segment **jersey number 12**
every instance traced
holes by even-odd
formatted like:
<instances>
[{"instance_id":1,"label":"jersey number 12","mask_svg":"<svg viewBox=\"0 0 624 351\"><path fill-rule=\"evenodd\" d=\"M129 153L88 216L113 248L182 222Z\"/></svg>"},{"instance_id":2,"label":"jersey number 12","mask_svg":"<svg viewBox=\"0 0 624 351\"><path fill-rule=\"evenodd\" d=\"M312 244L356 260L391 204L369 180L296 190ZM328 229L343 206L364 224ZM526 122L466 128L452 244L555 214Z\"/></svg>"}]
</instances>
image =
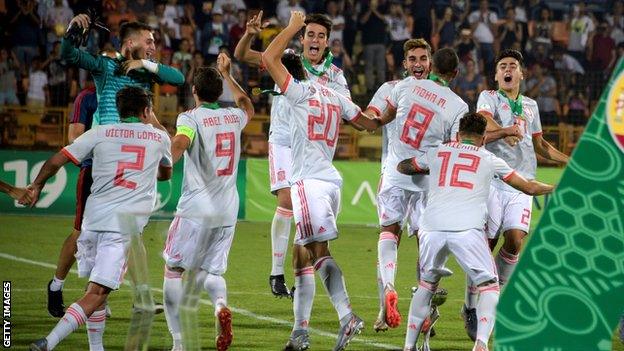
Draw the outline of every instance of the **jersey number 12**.
<instances>
[{"instance_id":1,"label":"jersey number 12","mask_svg":"<svg viewBox=\"0 0 624 351\"><path fill-rule=\"evenodd\" d=\"M480 162L480 157L476 155L465 153L459 153L458 158L472 161L469 165L455 163L452 168L451 175L451 179L448 186L455 187L466 188L472 190L474 186L474 183L459 180L459 174L461 171L473 173L476 173ZM442 187L446 186L447 173L451 156L451 152L446 151L442 151L437 154L438 158L442 158L442 166L441 164L438 186Z\"/></svg>"}]
</instances>

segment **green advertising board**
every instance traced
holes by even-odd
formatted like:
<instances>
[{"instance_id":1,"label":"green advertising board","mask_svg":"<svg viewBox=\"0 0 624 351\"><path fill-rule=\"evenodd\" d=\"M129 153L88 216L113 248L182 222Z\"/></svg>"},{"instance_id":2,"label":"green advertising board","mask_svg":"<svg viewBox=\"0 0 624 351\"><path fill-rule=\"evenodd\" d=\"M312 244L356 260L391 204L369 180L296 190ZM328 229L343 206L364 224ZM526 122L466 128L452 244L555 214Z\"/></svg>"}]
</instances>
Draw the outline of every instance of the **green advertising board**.
<instances>
[{"instance_id":1,"label":"green advertising board","mask_svg":"<svg viewBox=\"0 0 624 351\"><path fill-rule=\"evenodd\" d=\"M602 95L599 103L576 148L557 188L548 204L536 230L532 235L508 284L504 289L498 307L495 335L495 351L560 351L587 350L604 351L611 350L613 331L624 308L624 185L624 59L619 64Z\"/></svg>"},{"instance_id":2,"label":"green advertising board","mask_svg":"<svg viewBox=\"0 0 624 351\"><path fill-rule=\"evenodd\" d=\"M48 181L43 189L39 202L31 209L26 209L5 195L0 197L0 213L35 214L50 214L73 215L75 210L75 193L79 170L74 164L69 163L60 169L58 173ZM43 164L54 153L45 151L24 151L0 150L0 180L13 184L19 187L24 187L34 180ZM158 182L158 193L156 201L156 217L171 217L175 210L181 191L183 168L183 162L178 162L174 167L172 178L168 181ZM237 183L240 199L244 199L246 190L246 162L243 158L239 163L239 171ZM245 202L241 201L238 218L245 218Z\"/></svg>"}]
</instances>

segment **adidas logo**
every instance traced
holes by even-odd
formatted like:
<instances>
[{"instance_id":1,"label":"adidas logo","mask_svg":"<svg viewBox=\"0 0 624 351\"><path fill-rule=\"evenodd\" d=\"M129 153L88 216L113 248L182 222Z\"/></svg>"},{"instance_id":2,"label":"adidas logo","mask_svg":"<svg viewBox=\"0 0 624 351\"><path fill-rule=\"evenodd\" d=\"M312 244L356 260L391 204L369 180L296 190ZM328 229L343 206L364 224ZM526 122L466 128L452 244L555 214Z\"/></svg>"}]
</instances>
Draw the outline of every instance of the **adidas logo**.
<instances>
[{"instance_id":1,"label":"adidas logo","mask_svg":"<svg viewBox=\"0 0 624 351\"><path fill-rule=\"evenodd\" d=\"M384 213L382 213L382 219L388 219L388 216Z\"/></svg>"},{"instance_id":2,"label":"adidas logo","mask_svg":"<svg viewBox=\"0 0 624 351\"><path fill-rule=\"evenodd\" d=\"M416 330L416 325L412 323L413 324L409 324L408 327L410 329Z\"/></svg>"},{"instance_id":3,"label":"adidas logo","mask_svg":"<svg viewBox=\"0 0 624 351\"><path fill-rule=\"evenodd\" d=\"M319 234L325 232L326 230L324 227L320 226L318 232Z\"/></svg>"},{"instance_id":4,"label":"adidas logo","mask_svg":"<svg viewBox=\"0 0 624 351\"><path fill-rule=\"evenodd\" d=\"M308 322L309 321L305 320L301 322L300 325L300 326L305 328L306 327L308 326Z\"/></svg>"}]
</instances>

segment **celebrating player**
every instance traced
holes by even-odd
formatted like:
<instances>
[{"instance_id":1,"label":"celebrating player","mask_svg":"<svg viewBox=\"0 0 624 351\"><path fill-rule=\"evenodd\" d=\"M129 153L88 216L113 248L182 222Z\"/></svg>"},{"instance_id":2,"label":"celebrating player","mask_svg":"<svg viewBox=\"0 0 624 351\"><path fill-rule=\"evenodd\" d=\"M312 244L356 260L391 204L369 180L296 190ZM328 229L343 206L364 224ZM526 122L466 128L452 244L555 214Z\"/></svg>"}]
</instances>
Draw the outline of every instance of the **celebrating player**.
<instances>
[{"instance_id":1,"label":"celebrating player","mask_svg":"<svg viewBox=\"0 0 624 351\"><path fill-rule=\"evenodd\" d=\"M399 171L407 174L430 173L430 178L427 205L423 213L422 226L419 233L420 258L419 263L420 279L419 286L411 301L404 351L415 351L419 332L429 312L429 305L441 277L446 275L444 266L449 254L453 254L462 268L477 286L480 293L476 311L479 322L473 351L487 351L489 338L494 326L495 311L499 296L499 284L484 230L487 214L487 200L492 180L496 176L511 187L530 195L538 195L550 193L554 187L532 180L527 180L507 165L504 161L482 147L485 136L486 119L478 113L467 113L460 121L458 141L447 143L431 148L417 158L408 159L401 162L398 167Z\"/></svg>"},{"instance_id":2,"label":"celebrating player","mask_svg":"<svg viewBox=\"0 0 624 351\"><path fill-rule=\"evenodd\" d=\"M515 50L503 50L496 59L496 70L495 79L499 87L498 91L490 90L481 92L477 104L477 110L488 119L487 149L505 161L527 179L534 179L537 165L535 153L547 159L566 164L569 158L549 144L543 137L538 107L536 102L520 93L520 84L523 79L523 58L521 53ZM488 234L490 238L497 237L502 231L505 241L495 258L500 284L505 285L516 266L523 239L528 234L532 210L532 196L524 194L509 186L500 180L494 180L488 201L488 210L492 219L488 224ZM473 341L476 329L475 309L477 290L472 283L468 282L465 305L462 312L468 334ZM509 143L499 138L509 135L506 131L514 129L520 132L521 139L514 139Z\"/></svg>"},{"instance_id":3,"label":"celebrating player","mask_svg":"<svg viewBox=\"0 0 624 351\"><path fill-rule=\"evenodd\" d=\"M105 303L110 292L119 288L126 265L126 256L129 243L128 233L123 233L118 215L127 213L136 214L138 230L142 231L154 206L156 195L155 179L166 180L171 177L171 167L170 138L153 113L151 93L139 87L125 87L116 94L116 101L122 123L92 128L45 162L35 181L29 186L30 192L21 200L34 206L45 183L65 164L71 161L76 164L86 159L93 158L93 191L86 202L82 232L78 241L78 260L79 276L89 276L89 284L83 297L68 307L65 314L46 338L40 339L31 344L30 349L41 351L52 350L66 337L86 322L89 340L90 350L103 350L102 337L105 325Z\"/></svg>"},{"instance_id":4,"label":"celebrating player","mask_svg":"<svg viewBox=\"0 0 624 351\"><path fill-rule=\"evenodd\" d=\"M408 210L408 206L418 200L425 201L428 177L424 175L407 176L396 171L396 167L398 163L407 158L424 153L428 148L436 146L455 137L460 117L469 110L467 104L448 88L448 84L457 75L458 57L452 49L445 48L439 50L433 55L432 70L427 80L419 80L415 77L408 77L397 84L388 98L388 108L381 118L381 123L386 124L395 119L395 140L389 144L389 152L385 162L383 180L379 188L378 201L381 229L379 248L379 262L382 282L384 286L385 320L388 326L394 328L400 324L401 318L397 305L398 295L393 284L396 268L396 254L402 223Z\"/></svg>"},{"instance_id":5,"label":"celebrating player","mask_svg":"<svg viewBox=\"0 0 624 351\"><path fill-rule=\"evenodd\" d=\"M347 344L363 327L363 321L352 312L344 281L342 272L329 251L328 241L337 238L336 218L339 204L342 179L332 163L338 137L340 117L370 131L380 124L362 115L360 109L347 98L334 90L307 79L301 59L292 52L283 53L289 41L305 24L305 14L293 10L288 26L276 36L263 55L263 62L289 104L292 112L289 121L291 140L293 169L291 195L296 226L295 243L293 247L293 261L295 272L294 312L295 318L293 329L285 350L303 350L309 348L308 326L315 292L314 271L318 273L337 312L340 322L340 329L334 350L343 350Z\"/></svg>"},{"instance_id":6,"label":"celebrating player","mask_svg":"<svg viewBox=\"0 0 624 351\"><path fill-rule=\"evenodd\" d=\"M401 232L399 232L398 237L385 235L379 237L378 252L377 276L380 310L373 327L375 331L384 331L388 329L385 316L384 280L381 271L385 271L386 282L394 285L398 247ZM429 75L431 63L431 46L423 39L411 39L406 41L403 47L404 53L403 65L407 73L418 79L426 79ZM388 108L387 100L392 90L400 80L392 80L381 85L372 98L365 112L380 117ZM400 224L401 228L406 221L409 236L415 234L418 228L417 221L422 208L422 199L415 197L408 200L407 212ZM382 127L382 155L381 159L382 171L382 177L379 183L383 183L383 172L388 149L388 144L398 138L396 134L395 120ZM383 220L380 211L377 212L381 224ZM384 261L385 265L379 263Z\"/></svg>"},{"instance_id":7,"label":"celebrating player","mask_svg":"<svg viewBox=\"0 0 624 351\"><path fill-rule=\"evenodd\" d=\"M172 141L172 156L175 164L184 153L184 175L182 195L179 199L175 218L171 224L163 256L166 261L163 287L165 311L168 326L173 339L173 350L182 350L179 310L183 292L182 275L185 270L198 268L201 279L196 279L207 291L213 304L218 327L216 342L217 351L227 350L232 341L231 312L227 306L227 296L226 283L223 277L227 267L227 260L234 234L239 206L239 200L236 183L241 146L240 141L241 132L254 114L253 103L230 74L230 59L222 52L217 59L217 68L200 68L194 77L192 89L196 108L180 114L177 120L177 132ZM238 108L221 108L217 101L223 90L223 79L232 92ZM193 267L193 260L198 260L200 267Z\"/></svg>"},{"instance_id":8,"label":"celebrating player","mask_svg":"<svg viewBox=\"0 0 624 351\"><path fill-rule=\"evenodd\" d=\"M272 293L277 296L289 296L289 291L285 284L284 271L284 263L289 241L291 220L293 216L290 189L292 172L291 167L292 159L291 155L290 132L288 124L291 116L290 107L283 96L278 95L274 97L271 109L271 120L269 134L269 167L271 186L270 191L277 196L277 208L271 226L272 258L271 274L269 280ZM342 70L332 63L333 56L327 47L332 25L332 21L325 15L319 14L312 14L307 16L305 22L306 26L300 39L303 46L302 58L308 79L329 87L350 99L350 93ZM252 39L261 31L262 11L248 22L246 31L236 47L235 58L256 66L262 66L262 53L250 49Z\"/></svg>"}]
</instances>

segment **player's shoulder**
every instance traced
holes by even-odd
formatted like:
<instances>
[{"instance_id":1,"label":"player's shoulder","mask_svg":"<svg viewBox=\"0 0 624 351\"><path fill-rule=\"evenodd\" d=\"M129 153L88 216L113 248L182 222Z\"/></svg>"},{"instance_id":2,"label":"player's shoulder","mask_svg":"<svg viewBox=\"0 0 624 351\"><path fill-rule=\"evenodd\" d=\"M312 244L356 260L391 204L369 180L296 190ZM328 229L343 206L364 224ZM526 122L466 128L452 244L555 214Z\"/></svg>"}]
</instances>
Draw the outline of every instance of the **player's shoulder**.
<instances>
[{"instance_id":1,"label":"player's shoulder","mask_svg":"<svg viewBox=\"0 0 624 351\"><path fill-rule=\"evenodd\" d=\"M497 95L497 90L484 90L479 94L479 98L483 97L488 98L495 98Z\"/></svg>"},{"instance_id":2,"label":"player's shoulder","mask_svg":"<svg viewBox=\"0 0 624 351\"><path fill-rule=\"evenodd\" d=\"M537 102L533 99L524 95L522 95L522 99L523 105L525 105L529 107L533 107L537 108L538 106Z\"/></svg>"},{"instance_id":3,"label":"player's shoulder","mask_svg":"<svg viewBox=\"0 0 624 351\"><path fill-rule=\"evenodd\" d=\"M334 64L332 63L330 66L329 70L335 75L339 75L344 73L343 70Z\"/></svg>"}]
</instances>

